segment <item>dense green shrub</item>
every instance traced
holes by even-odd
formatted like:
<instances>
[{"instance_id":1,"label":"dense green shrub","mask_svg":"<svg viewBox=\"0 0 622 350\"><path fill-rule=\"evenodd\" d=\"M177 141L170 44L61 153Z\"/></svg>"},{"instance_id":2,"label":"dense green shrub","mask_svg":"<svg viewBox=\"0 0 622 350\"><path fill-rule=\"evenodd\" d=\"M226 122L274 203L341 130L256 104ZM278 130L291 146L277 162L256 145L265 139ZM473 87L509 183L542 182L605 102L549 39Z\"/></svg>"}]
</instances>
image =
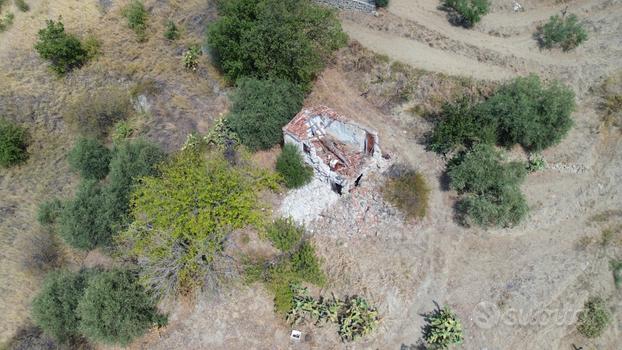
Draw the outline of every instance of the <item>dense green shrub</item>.
<instances>
[{"instance_id":1,"label":"dense green shrub","mask_svg":"<svg viewBox=\"0 0 622 350\"><path fill-rule=\"evenodd\" d=\"M79 173L82 178L98 180L103 178L108 174L111 155L111 151L98 141L99 140L88 138L80 138L68 155L68 160L69 164L73 170Z\"/></svg>"},{"instance_id":2,"label":"dense green shrub","mask_svg":"<svg viewBox=\"0 0 622 350\"><path fill-rule=\"evenodd\" d=\"M14 2L16 6L20 11L25 12L29 11L30 10L30 6L24 1L26 0L14 0Z\"/></svg>"},{"instance_id":3,"label":"dense green shrub","mask_svg":"<svg viewBox=\"0 0 622 350\"><path fill-rule=\"evenodd\" d=\"M500 189L496 193L473 194L468 194L458 202L457 209L462 215L461 219L463 224L470 225L475 224L484 227L510 227L519 223L528 214L528 206L519 188L507 186Z\"/></svg>"},{"instance_id":4,"label":"dense green shrub","mask_svg":"<svg viewBox=\"0 0 622 350\"><path fill-rule=\"evenodd\" d=\"M42 288L32 302L32 315L34 322L48 334L52 336L58 341L64 343L69 342L80 337L79 326L80 318L75 311L79 303L88 282L88 273L75 273L63 270L50 273L47 277Z\"/></svg>"},{"instance_id":5,"label":"dense green shrub","mask_svg":"<svg viewBox=\"0 0 622 350\"><path fill-rule=\"evenodd\" d=\"M26 129L19 126L5 119L0 117L0 167L9 167L24 162L28 157L27 149L28 143L28 135Z\"/></svg>"},{"instance_id":6,"label":"dense green shrub","mask_svg":"<svg viewBox=\"0 0 622 350\"><path fill-rule=\"evenodd\" d=\"M399 209L409 218L416 218L420 219L426 216L428 206L429 194L430 190L423 175L405 166L397 165L392 165L387 174L389 178L386 182L383 188L383 195L385 199Z\"/></svg>"},{"instance_id":7,"label":"dense green shrub","mask_svg":"<svg viewBox=\"0 0 622 350\"><path fill-rule=\"evenodd\" d=\"M315 252L315 248L310 242L305 240L291 256L291 262L294 269L302 280L319 285L323 285L325 282L325 276L320 266L320 263Z\"/></svg>"},{"instance_id":8,"label":"dense green shrub","mask_svg":"<svg viewBox=\"0 0 622 350\"><path fill-rule=\"evenodd\" d=\"M132 0L123 10L122 14L126 18L128 22L128 26L137 34L138 41L142 41L146 40L146 33L148 13L145 8L143 2L139 0Z\"/></svg>"},{"instance_id":9,"label":"dense green shrub","mask_svg":"<svg viewBox=\"0 0 622 350\"><path fill-rule=\"evenodd\" d=\"M285 80L261 80L242 78L238 83L237 90L232 97L232 105L231 110L225 121L226 125L239 136L241 142L252 150L267 149L283 141L282 127L288 123L299 110L303 101L303 95L296 85Z\"/></svg>"},{"instance_id":10,"label":"dense green shrub","mask_svg":"<svg viewBox=\"0 0 622 350\"><path fill-rule=\"evenodd\" d=\"M115 229L119 229L127 224L130 205L130 194L138 183L139 179L145 176L155 176L159 173L156 166L167 158L159 146L143 139L137 139L135 140L126 140L118 143L113 150L113 154L110 164L110 170L108 178L108 183L105 189L106 199L106 210Z\"/></svg>"},{"instance_id":11,"label":"dense green shrub","mask_svg":"<svg viewBox=\"0 0 622 350\"><path fill-rule=\"evenodd\" d=\"M249 76L261 79L286 79L306 87L323 67L326 60L333 51L346 43L346 35L342 32L340 24L333 11L314 4L307 0L232 0L219 2L220 18L208 27L207 43L228 80L235 81L244 76Z\"/></svg>"},{"instance_id":12,"label":"dense green shrub","mask_svg":"<svg viewBox=\"0 0 622 350\"><path fill-rule=\"evenodd\" d=\"M267 227L267 236L276 248L284 252L289 252L299 244L304 233L304 228L295 224L291 219L278 218Z\"/></svg>"},{"instance_id":13,"label":"dense green shrub","mask_svg":"<svg viewBox=\"0 0 622 350\"><path fill-rule=\"evenodd\" d=\"M537 75L531 75L526 77L519 77L501 86L498 91L480 106L483 119L498 120L498 129L499 143L508 146L518 143L529 150L538 151L559 143L569 130L573 123L570 115L575 107L574 92L556 81L544 86Z\"/></svg>"},{"instance_id":14,"label":"dense green shrub","mask_svg":"<svg viewBox=\"0 0 622 350\"><path fill-rule=\"evenodd\" d=\"M536 74L525 77L520 77L504 84L491 96L483 102L475 104L464 98L453 104L443 106L441 114L442 118L436 126L429 139L429 149L444 154L464 147L469 148L478 143L497 143L510 147L517 143L532 151L540 151L560 142L572 126L571 114L575 107L574 94L570 89L557 82L544 85Z\"/></svg>"},{"instance_id":15,"label":"dense green shrub","mask_svg":"<svg viewBox=\"0 0 622 350\"><path fill-rule=\"evenodd\" d=\"M478 143L487 143L494 144L497 140L497 123L495 118L483 118L478 111L477 105L468 98L463 98L453 103L447 103L443 105L440 114L443 118L438 122L428 140L428 148L438 153L446 154L452 151L459 150L463 147L469 148Z\"/></svg>"},{"instance_id":16,"label":"dense green shrub","mask_svg":"<svg viewBox=\"0 0 622 350\"><path fill-rule=\"evenodd\" d=\"M64 74L75 68L81 67L87 60L87 52L83 47L80 41L76 36L66 33L62 21L55 22L48 19L46 28L41 29L38 33L38 41L35 45L36 50L42 58L49 60L51 64L51 68L58 74Z\"/></svg>"},{"instance_id":17,"label":"dense green shrub","mask_svg":"<svg viewBox=\"0 0 622 350\"><path fill-rule=\"evenodd\" d=\"M108 246L111 242L111 219L107 212L105 195L101 186L95 180L83 180L78 189L74 198L66 202L59 218L59 234L63 239L67 243L73 247L83 250L89 250L99 246Z\"/></svg>"},{"instance_id":18,"label":"dense green shrub","mask_svg":"<svg viewBox=\"0 0 622 350\"><path fill-rule=\"evenodd\" d=\"M276 169L283 177L286 187L291 188L298 188L310 182L313 176L313 169L304 162L299 150L296 146L289 144L285 144L280 155L278 157L276 163Z\"/></svg>"},{"instance_id":19,"label":"dense green shrub","mask_svg":"<svg viewBox=\"0 0 622 350\"><path fill-rule=\"evenodd\" d=\"M468 192L478 194L495 193L507 186L514 186L520 183L526 175L526 169L524 164L520 162L503 163L503 155L491 145L482 144L475 147L469 152L464 152L453 159L448 163L448 174L451 181L450 184L451 188L461 193Z\"/></svg>"},{"instance_id":20,"label":"dense green shrub","mask_svg":"<svg viewBox=\"0 0 622 350\"><path fill-rule=\"evenodd\" d=\"M600 336L611 322L612 318L611 314L606 305L606 303L601 297L591 297L584 303L584 308L578 315L578 319L577 330L586 337L593 338Z\"/></svg>"},{"instance_id":21,"label":"dense green shrub","mask_svg":"<svg viewBox=\"0 0 622 350\"><path fill-rule=\"evenodd\" d=\"M164 37L169 40L173 41L178 39L180 35L176 23L170 20L166 22Z\"/></svg>"},{"instance_id":22,"label":"dense green shrub","mask_svg":"<svg viewBox=\"0 0 622 350\"><path fill-rule=\"evenodd\" d=\"M221 255L223 240L230 231L252 225L262 224L255 191L273 184L272 176L246 165L232 166L218 153L209 154L208 158L198 150L189 148L173 157L170 161L160 166L161 175L157 177L144 177L134 193L132 203L133 224L119 236L119 241L129 256L138 258L142 271L144 284L158 295L165 296L188 292L200 286L212 263Z\"/></svg>"},{"instance_id":23,"label":"dense green shrub","mask_svg":"<svg viewBox=\"0 0 622 350\"><path fill-rule=\"evenodd\" d=\"M76 310L80 320L79 331L90 340L111 344L127 345L133 339L142 335L153 325L162 325L166 323L166 317L159 314L151 298L139 284L136 276L129 271L116 270L101 272L91 277Z\"/></svg>"},{"instance_id":24,"label":"dense green shrub","mask_svg":"<svg viewBox=\"0 0 622 350\"><path fill-rule=\"evenodd\" d=\"M56 198L49 201L44 202L40 204L38 210L37 215L37 219L40 224L44 226L48 226L55 225L58 219L62 212L63 208L63 203L58 199Z\"/></svg>"},{"instance_id":25,"label":"dense green shrub","mask_svg":"<svg viewBox=\"0 0 622 350\"><path fill-rule=\"evenodd\" d=\"M461 17L461 24L467 27L472 27L476 23L480 21L482 16L488 13L490 4L489 0L444 0L444 4L448 7L454 9Z\"/></svg>"},{"instance_id":26,"label":"dense green shrub","mask_svg":"<svg viewBox=\"0 0 622 350\"><path fill-rule=\"evenodd\" d=\"M313 246L309 241L302 241L297 249L292 253L283 253L276 262L270 262L265 265L261 264L257 265L250 265L247 269L246 273L249 280L259 279L265 282L266 286L274 295L275 312L285 315L293 308L294 292L291 286L299 284L303 282L313 283L320 286L324 285L326 281L326 277L320 267L320 263Z\"/></svg>"},{"instance_id":27,"label":"dense green shrub","mask_svg":"<svg viewBox=\"0 0 622 350\"><path fill-rule=\"evenodd\" d=\"M377 7L381 7L383 8L388 6L389 2L389 0L375 0L375 4Z\"/></svg>"},{"instance_id":28,"label":"dense green shrub","mask_svg":"<svg viewBox=\"0 0 622 350\"><path fill-rule=\"evenodd\" d=\"M116 87L104 87L82 93L72 99L65 110L64 118L66 122L83 135L91 137L101 137L107 134L110 128L117 122L125 119L132 113L132 106L130 98L126 91Z\"/></svg>"},{"instance_id":29,"label":"dense green shrub","mask_svg":"<svg viewBox=\"0 0 622 350\"><path fill-rule=\"evenodd\" d=\"M451 311L449 307L445 306L444 308L440 308L429 314L425 315L426 326L424 328L423 337L427 344L435 348L441 349L445 349L454 344L461 344L463 340L462 328L461 323L457 316Z\"/></svg>"},{"instance_id":30,"label":"dense green shrub","mask_svg":"<svg viewBox=\"0 0 622 350\"><path fill-rule=\"evenodd\" d=\"M463 215L462 222L468 225L473 223L482 226L499 226L504 227L516 225L527 214L528 208L525 200L520 191L519 186L527 172L525 165L519 162L503 163L502 154L491 145L479 144L469 152L464 152L452 159L448 165L448 172L451 188L461 193L469 193L458 202L457 210Z\"/></svg>"},{"instance_id":31,"label":"dense green shrub","mask_svg":"<svg viewBox=\"0 0 622 350\"><path fill-rule=\"evenodd\" d=\"M577 16L571 13L570 15L561 17L557 15L551 16L549 20L546 24L539 28L537 35L541 46L548 49L555 47L561 47L563 51L568 51L575 48L587 39L587 33L582 24L578 22Z\"/></svg>"}]
</instances>

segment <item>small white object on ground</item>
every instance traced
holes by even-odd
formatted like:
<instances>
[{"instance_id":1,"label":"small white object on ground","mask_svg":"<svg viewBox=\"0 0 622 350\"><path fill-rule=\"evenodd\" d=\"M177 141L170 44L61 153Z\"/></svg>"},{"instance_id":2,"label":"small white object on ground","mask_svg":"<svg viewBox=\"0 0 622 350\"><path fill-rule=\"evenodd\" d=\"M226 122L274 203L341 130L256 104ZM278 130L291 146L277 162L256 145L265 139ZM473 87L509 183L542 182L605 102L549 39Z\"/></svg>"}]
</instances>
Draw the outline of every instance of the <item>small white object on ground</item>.
<instances>
[{"instance_id":1,"label":"small white object on ground","mask_svg":"<svg viewBox=\"0 0 622 350\"><path fill-rule=\"evenodd\" d=\"M297 330L292 330L291 334L290 336L291 340L298 342L300 341L302 336L302 332L301 332Z\"/></svg>"}]
</instances>

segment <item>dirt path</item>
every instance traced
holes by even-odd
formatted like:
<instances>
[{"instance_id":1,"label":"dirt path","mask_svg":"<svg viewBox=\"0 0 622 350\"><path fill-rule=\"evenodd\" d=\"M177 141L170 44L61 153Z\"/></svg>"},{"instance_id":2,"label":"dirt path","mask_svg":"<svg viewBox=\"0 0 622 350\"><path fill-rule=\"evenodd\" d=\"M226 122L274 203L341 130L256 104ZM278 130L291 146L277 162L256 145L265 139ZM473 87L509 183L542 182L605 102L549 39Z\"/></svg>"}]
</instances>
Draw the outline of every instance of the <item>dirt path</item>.
<instances>
[{"instance_id":1,"label":"dirt path","mask_svg":"<svg viewBox=\"0 0 622 350\"><path fill-rule=\"evenodd\" d=\"M622 39L620 23L622 19L622 3L614 1L576 1L569 4L569 13L577 13L588 30L589 40L571 52L562 52L558 50L541 50L533 36L538 26L549 17L565 8L565 4L527 4L524 12L515 13L508 6L507 2L495 1L493 5L497 10L487 15L472 30L454 26L447 20L446 13L438 9L439 2L435 0L394 0L378 18L354 13L342 13L345 29L349 35L371 49L420 68L456 75L464 75L478 78L500 80L513 76L534 73L547 77L566 80L575 85L579 94L585 93L593 82L622 68L622 63L613 57L622 56Z\"/></svg>"},{"instance_id":2,"label":"dirt path","mask_svg":"<svg viewBox=\"0 0 622 350\"><path fill-rule=\"evenodd\" d=\"M400 37L398 37L360 27L356 23L349 21L343 21L343 27L350 37L358 41L364 46L371 49L376 52L389 56L396 60L421 68L432 71L436 71L454 75L461 75L490 80L504 79L515 75L510 70L500 67L492 67L469 58L463 57L456 59L456 55L442 50L433 48L426 44Z\"/></svg>"}]
</instances>

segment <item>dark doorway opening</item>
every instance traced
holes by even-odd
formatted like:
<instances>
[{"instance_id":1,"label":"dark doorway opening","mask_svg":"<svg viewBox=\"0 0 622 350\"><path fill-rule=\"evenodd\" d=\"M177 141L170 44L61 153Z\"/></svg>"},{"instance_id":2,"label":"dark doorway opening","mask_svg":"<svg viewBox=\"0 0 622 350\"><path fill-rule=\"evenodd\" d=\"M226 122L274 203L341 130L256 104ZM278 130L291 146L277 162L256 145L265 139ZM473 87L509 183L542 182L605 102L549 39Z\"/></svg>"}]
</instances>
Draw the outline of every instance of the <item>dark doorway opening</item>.
<instances>
[{"instance_id":1,"label":"dark doorway opening","mask_svg":"<svg viewBox=\"0 0 622 350\"><path fill-rule=\"evenodd\" d=\"M359 186L362 179L363 174L359 175L355 181L354 186L357 187Z\"/></svg>"},{"instance_id":2,"label":"dark doorway opening","mask_svg":"<svg viewBox=\"0 0 622 350\"><path fill-rule=\"evenodd\" d=\"M343 187L341 184L339 184L332 182L331 185L331 189L336 193L340 195L342 195L342 191Z\"/></svg>"}]
</instances>

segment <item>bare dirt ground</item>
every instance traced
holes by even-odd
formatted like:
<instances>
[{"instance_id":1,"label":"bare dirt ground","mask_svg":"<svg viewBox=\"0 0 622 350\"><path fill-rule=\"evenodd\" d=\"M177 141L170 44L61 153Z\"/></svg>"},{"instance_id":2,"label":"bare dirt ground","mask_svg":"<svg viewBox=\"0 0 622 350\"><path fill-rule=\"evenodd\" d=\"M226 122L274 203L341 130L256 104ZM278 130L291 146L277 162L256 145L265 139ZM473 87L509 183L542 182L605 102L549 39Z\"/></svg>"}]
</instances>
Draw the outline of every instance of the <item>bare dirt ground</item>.
<instances>
[{"instance_id":1,"label":"bare dirt ground","mask_svg":"<svg viewBox=\"0 0 622 350\"><path fill-rule=\"evenodd\" d=\"M544 171L530 175L522 188L530 207L530 216L514 229L484 230L460 227L453 219L456 194L446 190L442 175L446 160L425 150L421 140L430 124L410 109L419 105L429 108L458 92L479 91L491 84L429 73L419 75L411 101L385 99L379 92L375 66L384 63L354 56L363 54L348 48L340 51L334 63L319 78L305 104L324 104L378 130L383 150L391 154L392 160L408 163L425 175L431 188L429 216L419 222L405 222L400 214L381 199L382 176L370 174L360 189L346 195L308 226L330 279L325 293L363 295L377 305L383 318L379 329L371 337L348 345L340 342L333 327L301 326L309 338L298 344L289 343L289 326L273 313L271 296L259 285L246 286L234 285L216 294L199 295L196 300L170 305L170 325L135 342L131 349L419 349L423 319L420 314L433 310L435 302L451 305L464 323L464 349L572 349L572 344L589 349L621 349L622 300L608 268L610 258L622 258L622 233L604 243L602 230L622 223L622 185L622 138L619 131L604 127L597 112L597 88L603 79L622 68L622 3L618 1L525 1L525 13L512 13L510 1L493 1L492 11L472 31L450 25L434 0L395 0L378 18L356 13L341 13L345 28L352 38L381 53L421 69L496 81L531 72L571 85L578 95L579 107L574 114L575 126L563 143L543 153L548 165ZM17 116L35 124L40 133L50 132L53 140L43 141L35 149L51 149L44 159L36 158L20 169L0 172L0 229L3 251L0 277L4 284L0 308L1 340L7 338L27 316L28 301L38 284L38 279L18 274L19 238L22 233L33 234L36 203L51 193L67 193L73 180L67 173L64 156L69 144L56 107L42 113L52 102L38 106L30 116ZM166 75L166 81L179 81L183 101L190 101L188 110L170 120L160 115L144 132L158 140L172 139L171 148L180 143L185 131L204 124L203 115L213 117L220 108L212 108L216 83L206 88L181 72L153 71L147 77ZM55 84L30 50L35 34L26 15L18 15L15 23L21 23L23 47L0 35L0 89L5 89L7 80L21 83L26 91L33 85ZM537 25L566 6L586 21L590 39L574 52L540 51L531 36ZM589 294L604 295L615 314L614 324L597 340L587 340L576 333L575 315ZM104 38L104 51L112 50L115 64L127 68L132 45L115 49L123 41L111 33L126 30L119 21L104 14L98 30L110 27L111 35ZM48 15L78 16L77 1L39 2ZM49 180L37 179L36 174L50 166L58 174ZM157 50L163 43L156 42L140 50ZM19 102L0 93L0 103ZM157 99L154 104L168 105L169 98ZM525 157L521 150L513 150L512 157ZM146 61L151 68L159 61L155 59ZM202 2L189 2L199 10ZM115 71L112 64L100 68ZM51 101L59 97L41 94ZM139 50L133 54L143 63ZM115 2L110 14L121 6Z\"/></svg>"}]
</instances>

